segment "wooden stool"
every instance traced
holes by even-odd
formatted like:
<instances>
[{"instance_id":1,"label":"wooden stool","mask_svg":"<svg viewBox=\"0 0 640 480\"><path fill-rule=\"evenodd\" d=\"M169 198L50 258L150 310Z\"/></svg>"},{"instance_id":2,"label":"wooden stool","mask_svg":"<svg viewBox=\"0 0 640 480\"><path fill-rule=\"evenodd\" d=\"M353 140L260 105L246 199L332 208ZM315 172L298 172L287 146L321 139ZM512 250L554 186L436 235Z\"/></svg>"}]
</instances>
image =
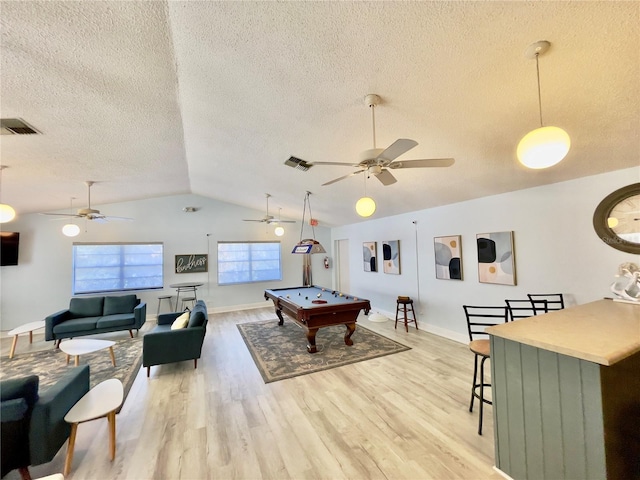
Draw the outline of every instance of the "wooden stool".
<instances>
[{"instance_id":1,"label":"wooden stool","mask_svg":"<svg viewBox=\"0 0 640 480\"><path fill-rule=\"evenodd\" d=\"M170 309L168 310L171 312L173 311L172 302L172 296L170 295L166 295L162 296L159 296L158 299L157 315L159 315L161 307L161 304L162 300L168 300Z\"/></svg>"},{"instance_id":2,"label":"wooden stool","mask_svg":"<svg viewBox=\"0 0 640 480\"><path fill-rule=\"evenodd\" d=\"M185 309L185 303L187 302L191 302L191 307L192 309L197 299L195 298L197 297L186 297L182 299L182 311L186 310Z\"/></svg>"},{"instance_id":3,"label":"wooden stool","mask_svg":"<svg viewBox=\"0 0 640 480\"><path fill-rule=\"evenodd\" d=\"M399 320L399 315L402 309L405 328L408 333L408 323L414 323L417 331L418 330L418 326L416 317L413 305L413 301L410 297L404 296L398 296L397 303L397 307L395 323L395 328L397 328L398 318ZM408 312L411 312L413 318L408 318Z\"/></svg>"}]
</instances>

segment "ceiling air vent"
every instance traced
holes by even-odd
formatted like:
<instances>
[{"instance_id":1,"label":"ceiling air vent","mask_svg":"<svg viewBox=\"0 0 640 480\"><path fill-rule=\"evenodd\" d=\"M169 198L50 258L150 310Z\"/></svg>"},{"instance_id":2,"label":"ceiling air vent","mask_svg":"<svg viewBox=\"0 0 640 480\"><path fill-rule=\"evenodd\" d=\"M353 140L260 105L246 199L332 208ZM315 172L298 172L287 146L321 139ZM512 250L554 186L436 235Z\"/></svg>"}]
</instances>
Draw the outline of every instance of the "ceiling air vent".
<instances>
[{"instance_id":1,"label":"ceiling air vent","mask_svg":"<svg viewBox=\"0 0 640 480\"><path fill-rule=\"evenodd\" d=\"M287 160L285 161L285 165L287 165L300 170L305 171L306 171L313 166L313 165L309 163L304 160L292 156Z\"/></svg>"},{"instance_id":2,"label":"ceiling air vent","mask_svg":"<svg viewBox=\"0 0 640 480\"><path fill-rule=\"evenodd\" d=\"M21 135L37 134L41 133L22 120L17 118L8 118L6 119L0 119L0 129L2 135Z\"/></svg>"}]
</instances>

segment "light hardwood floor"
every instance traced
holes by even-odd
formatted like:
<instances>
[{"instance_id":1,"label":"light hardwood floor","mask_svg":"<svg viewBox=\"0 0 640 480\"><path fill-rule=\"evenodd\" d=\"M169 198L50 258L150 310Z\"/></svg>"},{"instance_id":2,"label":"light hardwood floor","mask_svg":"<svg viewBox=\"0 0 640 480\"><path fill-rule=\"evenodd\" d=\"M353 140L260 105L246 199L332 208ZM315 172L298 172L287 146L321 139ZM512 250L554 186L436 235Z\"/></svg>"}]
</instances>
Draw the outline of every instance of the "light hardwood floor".
<instances>
[{"instance_id":1,"label":"light hardwood floor","mask_svg":"<svg viewBox=\"0 0 640 480\"><path fill-rule=\"evenodd\" d=\"M108 460L107 422L103 419L79 425L70 479L479 479L501 479L493 470L493 427L491 406L486 409L483 436L477 435L478 412L468 413L473 356L464 345L412 328L394 330L393 322L374 323L361 316L358 323L413 348L409 351L265 385L238 331L235 324L276 317L272 307L210 315L202 357L196 370L191 362L152 367L149 380L141 369L117 419L117 450L114 462ZM51 463L30 468L33 478L63 471L66 444ZM31 347L26 336L19 339L17 354L31 349L51 348L52 343L42 341L42 334L36 333ZM11 339L2 337L2 362L7 361ZM5 477L10 480L20 478L16 470ZM307 343L301 331L300 349Z\"/></svg>"}]
</instances>

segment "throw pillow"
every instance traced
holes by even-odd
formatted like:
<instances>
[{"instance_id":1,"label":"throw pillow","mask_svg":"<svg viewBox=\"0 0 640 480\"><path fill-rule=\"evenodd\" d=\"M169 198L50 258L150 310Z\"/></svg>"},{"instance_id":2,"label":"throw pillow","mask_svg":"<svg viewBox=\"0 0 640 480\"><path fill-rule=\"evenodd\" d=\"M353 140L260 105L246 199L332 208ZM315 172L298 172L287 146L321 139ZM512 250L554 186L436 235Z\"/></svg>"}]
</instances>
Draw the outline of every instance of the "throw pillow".
<instances>
[{"instance_id":1,"label":"throw pillow","mask_svg":"<svg viewBox=\"0 0 640 480\"><path fill-rule=\"evenodd\" d=\"M176 319L172 324L171 326L171 330L173 330L185 328L189 321L190 312L186 311L178 317Z\"/></svg>"}]
</instances>

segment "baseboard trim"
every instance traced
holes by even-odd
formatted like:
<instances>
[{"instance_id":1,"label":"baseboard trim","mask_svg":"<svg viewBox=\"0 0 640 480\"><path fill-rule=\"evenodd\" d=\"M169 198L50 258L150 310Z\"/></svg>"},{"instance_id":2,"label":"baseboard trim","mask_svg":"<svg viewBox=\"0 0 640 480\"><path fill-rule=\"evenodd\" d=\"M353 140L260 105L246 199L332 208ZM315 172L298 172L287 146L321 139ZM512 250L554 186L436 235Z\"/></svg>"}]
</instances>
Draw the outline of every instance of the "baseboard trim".
<instances>
[{"instance_id":1,"label":"baseboard trim","mask_svg":"<svg viewBox=\"0 0 640 480\"><path fill-rule=\"evenodd\" d=\"M495 471L504 478L508 480L515 480L497 467L494 464L493 469Z\"/></svg>"},{"instance_id":2,"label":"baseboard trim","mask_svg":"<svg viewBox=\"0 0 640 480\"><path fill-rule=\"evenodd\" d=\"M456 332L443 328L435 326L422 322L418 318L418 325L420 329L433 334L465 345L469 343L469 340L467 335ZM375 313L387 317L390 321L395 322L395 312L391 313L380 309L372 308L371 313Z\"/></svg>"}]
</instances>

